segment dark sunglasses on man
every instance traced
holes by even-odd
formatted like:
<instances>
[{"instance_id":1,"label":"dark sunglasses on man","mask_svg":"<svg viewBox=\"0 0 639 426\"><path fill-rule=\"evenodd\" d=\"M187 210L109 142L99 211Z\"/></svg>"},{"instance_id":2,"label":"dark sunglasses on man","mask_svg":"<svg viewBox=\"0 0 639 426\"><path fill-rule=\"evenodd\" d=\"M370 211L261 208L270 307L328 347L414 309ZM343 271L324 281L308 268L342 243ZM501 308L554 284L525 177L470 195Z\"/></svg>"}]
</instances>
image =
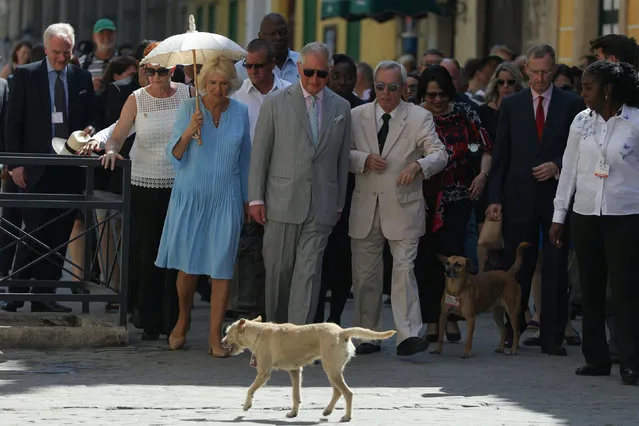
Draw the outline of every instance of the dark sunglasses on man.
<instances>
[{"instance_id":1,"label":"dark sunglasses on man","mask_svg":"<svg viewBox=\"0 0 639 426\"><path fill-rule=\"evenodd\" d=\"M401 84L399 83L390 83L386 84L382 82L378 82L374 84L375 90L381 92L387 87L390 92L394 92L398 90L401 86Z\"/></svg>"},{"instance_id":2,"label":"dark sunglasses on man","mask_svg":"<svg viewBox=\"0 0 639 426\"><path fill-rule=\"evenodd\" d=\"M145 67L144 70L145 74L149 77L153 77L156 73L160 76L163 77L168 75L170 71L170 69L164 68L159 68L157 69L149 67Z\"/></svg>"},{"instance_id":3,"label":"dark sunglasses on man","mask_svg":"<svg viewBox=\"0 0 639 426\"><path fill-rule=\"evenodd\" d=\"M307 69L303 69L303 73L307 78L313 77L317 73L317 77L323 79L328 77L328 70L323 70Z\"/></svg>"},{"instance_id":4,"label":"dark sunglasses on man","mask_svg":"<svg viewBox=\"0 0 639 426\"><path fill-rule=\"evenodd\" d=\"M245 61L243 61L243 67L248 70L254 69L259 70L269 64L267 63L253 63L255 64L248 63Z\"/></svg>"}]
</instances>

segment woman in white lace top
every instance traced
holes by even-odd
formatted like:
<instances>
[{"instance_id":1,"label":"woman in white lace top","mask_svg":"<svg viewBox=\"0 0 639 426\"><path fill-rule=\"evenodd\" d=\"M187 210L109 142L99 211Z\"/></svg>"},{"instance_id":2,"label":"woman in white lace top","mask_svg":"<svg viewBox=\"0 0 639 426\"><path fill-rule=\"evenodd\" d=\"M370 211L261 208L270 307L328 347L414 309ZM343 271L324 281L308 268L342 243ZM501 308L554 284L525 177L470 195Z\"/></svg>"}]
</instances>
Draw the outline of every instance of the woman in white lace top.
<instances>
[{"instance_id":1,"label":"woman in white lace top","mask_svg":"<svg viewBox=\"0 0 639 426\"><path fill-rule=\"evenodd\" d=\"M171 81L172 70L149 64L142 69L149 78L149 85L135 91L126 102L113 132L106 144L106 153L102 158L102 164L113 169L116 159L121 159L119 151L130 131L134 126L136 135L130 154L132 164L131 179L131 226L128 282L129 286L129 312L138 312L139 323L135 325L144 330L142 338L146 340L157 340L160 334L167 334L174 327L162 308L176 301L164 301L165 297L174 298L176 271L157 268L154 264L158 249L175 175L173 168L165 154L165 148L170 137L180 103L194 94L189 86ZM145 56L155 47L152 43L145 52Z\"/></svg>"}]
</instances>

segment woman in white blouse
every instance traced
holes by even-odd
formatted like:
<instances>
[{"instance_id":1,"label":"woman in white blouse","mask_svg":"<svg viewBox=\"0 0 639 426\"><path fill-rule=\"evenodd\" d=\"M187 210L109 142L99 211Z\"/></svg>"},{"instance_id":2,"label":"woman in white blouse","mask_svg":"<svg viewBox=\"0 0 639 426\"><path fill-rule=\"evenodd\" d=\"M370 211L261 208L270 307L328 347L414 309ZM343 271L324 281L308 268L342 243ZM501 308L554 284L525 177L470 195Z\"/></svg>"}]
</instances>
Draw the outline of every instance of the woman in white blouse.
<instances>
[{"instance_id":1,"label":"woman in white blouse","mask_svg":"<svg viewBox=\"0 0 639 426\"><path fill-rule=\"evenodd\" d=\"M571 235L577 258L583 302L583 339L582 350L586 363L574 373L583 376L601 376L610 374L611 362L605 331L606 289L608 281L611 286L622 383L636 386L639 367L639 276L636 269L639 255L639 80L636 70L630 64L601 61L589 65L582 78L582 95L588 108L576 116L571 127L554 204L555 210L549 236L552 243L559 245L568 210L571 209Z\"/></svg>"},{"instance_id":2,"label":"woman in white blouse","mask_svg":"<svg viewBox=\"0 0 639 426\"><path fill-rule=\"evenodd\" d=\"M130 154L131 162L131 231L129 249L128 270L129 296L128 300L129 312L134 315L132 322L135 326L143 329L142 340L158 340L161 334L169 334L175 322L174 314L177 297L175 286L177 271L159 268L154 265L158 250L175 176L175 172L165 153L180 103L194 95L194 90L187 85L171 81L173 70L154 64L148 64L139 70L148 77L149 84L133 92L127 100L106 144L105 153L100 159L105 167L113 169L116 160L123 158L119 153L126 138L134 128L136 135ZM158 43L151 43L144 51L146 57ZM87 151L100 149L96 142L85 147Z\"/></svg>"}]
</instances>

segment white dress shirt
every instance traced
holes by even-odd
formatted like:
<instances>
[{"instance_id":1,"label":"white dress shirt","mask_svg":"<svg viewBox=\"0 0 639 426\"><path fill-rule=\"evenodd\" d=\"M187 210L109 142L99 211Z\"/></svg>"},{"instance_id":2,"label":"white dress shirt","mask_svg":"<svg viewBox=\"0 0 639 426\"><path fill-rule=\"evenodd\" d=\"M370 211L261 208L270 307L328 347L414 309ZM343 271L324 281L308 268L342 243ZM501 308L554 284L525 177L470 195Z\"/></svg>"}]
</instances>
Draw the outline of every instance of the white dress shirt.
<instances>
[{"instance_id":1,"label":"white dress shirt","mask_svg":"<svg viewBox=\"0 0 639 426\"><path fill-rule=\"evenodd\" d=\"M376 101L375 104L376 124L377 134L381 128L383 124L383 120L382 116L386 113L379 105ZM391 118L389 121L389 126L395 117L397 112L397 108L393 109L390 113Z\"/></svg>"},{"instance_id":2,"label":"white dress shirt","mask_svg":"<svg viewBox=\"0 0 639 426\"><path fill-rule=\"evenodd\" d=\"M611 216L639 214L639 109L624 105L618 113L606 122L600 115L589 109L584 110L576 116L571 126L566 148L563 158L563 165L554 202L554 211L553 222L564 223L573 194L574 198L573 212L583 215L607 215ZM609 167L609 176L605 178L595 176L595 170L602 156Z\"/></svg>"},{"instance_id":3,"label":"white dress shirt","mask_svg":"<svg viewBox=\"0 0 639 426\"><path fill-rule=\"evenodd\" d=\"M268 94L291 85L291 83L281 79L274 75L274 81L273 86L267 94L262 94L253 84L249 78L245 79L242 85L231 97L234 99L247 105L249 114L250 129L251 143L253 139L257 121L261 107L265 98Z\"/></svg>"},{"instance_id":4,"label":"white dress shirt","mask_svg":"<svg viewBox=\"0 0 639 426\"><path fill-rule=\"evenodd\" d=\"M100 145L99 149L103 151L106 147L106 142L110 139L119 120L109 126L101 130L91 137L91 141L92 140L98 141ZM135 123L134 123L128 133L127 138L131 136L131 135L135 133Z\"/></svg>"}]
</instances>

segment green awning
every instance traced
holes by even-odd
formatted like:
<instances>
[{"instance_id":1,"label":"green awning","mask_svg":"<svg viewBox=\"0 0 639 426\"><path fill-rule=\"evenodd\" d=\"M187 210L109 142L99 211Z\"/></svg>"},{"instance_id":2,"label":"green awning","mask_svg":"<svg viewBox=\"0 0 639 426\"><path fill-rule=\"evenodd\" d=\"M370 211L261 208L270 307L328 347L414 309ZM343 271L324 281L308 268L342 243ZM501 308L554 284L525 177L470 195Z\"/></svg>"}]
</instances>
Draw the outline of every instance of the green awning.
<instances>
[{"instance_id":1,"label":"green awning","mask_svg":"<svg viewBox=\"0 0 639 426\"><path fill-rule=\"evenodd\" d=\"M350 0L322 0L321 9L321 19L324 20L325 19L341 17L341 18L350 19Z\"/></svg>"},{"instance_id":2,"label":"green awning","mask_svg":"<svg viewBox=\"0 0 639 426\"><path fill-rule=\"evenodd\" d=\"M391 19L396 16L419 18L424 17L429 13L433 13L444 16L449 16L455 14L456 0L322 0L322 19L326 19L336 17L340 17L350 20L356 20L366 18L371 18L381 22Z\"/></svg>"}]
</instances>

